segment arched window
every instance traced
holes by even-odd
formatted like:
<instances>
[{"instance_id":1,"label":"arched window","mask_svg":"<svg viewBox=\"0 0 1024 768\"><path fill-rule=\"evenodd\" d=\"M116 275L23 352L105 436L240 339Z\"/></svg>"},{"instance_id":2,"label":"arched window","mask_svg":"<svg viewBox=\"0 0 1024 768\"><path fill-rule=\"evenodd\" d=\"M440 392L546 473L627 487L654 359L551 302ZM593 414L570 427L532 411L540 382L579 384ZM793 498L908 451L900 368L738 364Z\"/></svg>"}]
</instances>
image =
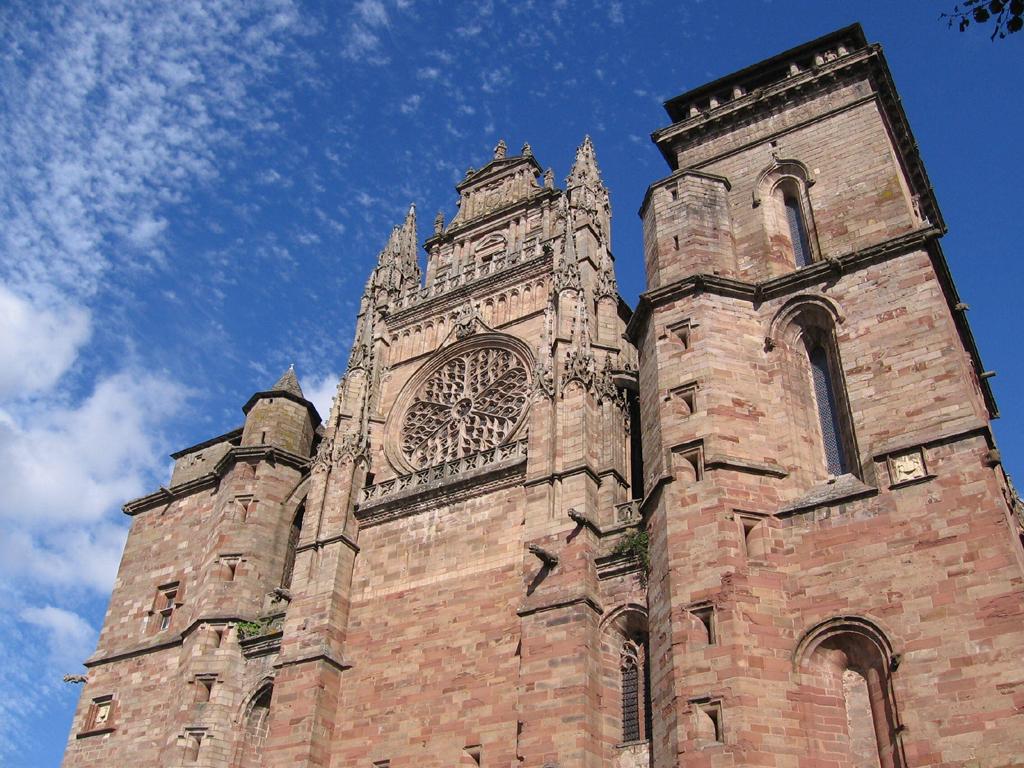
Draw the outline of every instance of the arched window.
<instances>
[{"instance_id":1,"label":"arched window","mask_svg":"<svg viewBox=\"0 0 1024 768\"><path fill-rule=\"evenodd\" d=\"M646 642L644 637L624 641L620 656L621 688L622 711L621 715L623 744L650 739L651 711L649 696L649 669L647 663Z\"/></svg>"},{"instance_id":2,"label":"arched window","mask_svg":"<svg viewBox=\"0 0 1024 768\"><path fill-rule=\"evenodd\" d=\"M768 328L767 348L777 362L785 397L785 449L790 471L799 478L798 482L808 488L826 481L828 477L849 474L861 477L853 417L845 384L836 327L844 321L841 311L830 299L820 295L804 294L792 298L779 309Z\"/></svg>"},{"instance_id":3,"label":"arched window","mask_svg":"<svg viewBox=\"0 0 1024 768\"><path fill-rule=\"evenodd\" d=\"M293 575L297 549L304 515L304 503L299 506L289 530L287 545L283 570L282 575L281 586L286 589L290 588Z\"/></svg>"},{"instance_id":4,"label":"arched window","mask_svg":"<svg viewBox=\"0 0 1024 768\"><path fill-rule=\"evenodd\" d=\"M785 271L808 266L818 259L816 234L808 189L815 183L805 164L793 159L774 159L772 164L761 172L754 189L753 202L755 208L763 204L765 229L770 267L770 273L779 274Z\"/></svg>"},{"instance_id":5,"label":"arched window","mask_svg":"<svg viewBox=\"0 0 1024 768\"><path fill-rule=\"evenodd\" d=\"M627 604L610 612L603 626L601 640L601 662L593 671L597 676L595 680L601 717L600 736L604 752L603 765L648 765L651 761L652 724L651 687L649 644L646 612L637 604Z\"/></svg>"},{"instance_id":6,"label":"arched window","mask_svg":"<svg viewBox=\"0 0 1024 768\"><path fill-rule=\"evenodd\" d=\"M792 191L783 192L783 200L794 258L797 268L808 266L812 261L809 238L806 224L799 200Z\"/></svg>"},{"instance_id":7,"label":"arched window","mask_svg":"<svg viewBox=\"0 0 1024 768\"><path fill-rule=\"evenodd\" d=\"M846 456L834 381L830 369L829 357L822 343L817 343L808 350L809 360L826 464L830 474L839 476L850 471Z\"/></svg>"},{"instance_id":8,"label":"arched window","mask_svg":"<svg viewBox=\"0 0 1024 768\"><path fill-rule=\"evenodd\" d=\"M641 737L640 716L641 703L640 698L640 667L639 650L632 642L628 641L623 646L620 662L621 676L622 710L622 738L623 742L639 741Z\"/></svg>"},{"instance_id":9,"label":"arched window","mask_svg":"<svg viewBox=\"0 0 1024 768\"><path fill-rule=\"evenodd\" d=\"M273 684L268 684L254 696L247 713L243 735L242 753L238 768L259 768L262 764L262 753L269 729L270 709L273 692Z\"/></svg>"},{"instance_id":10,"label":"arched window","mask_svg":"<svg viewBox=\"0 0 1024 768\"><path fill-rule=\"evenodd\" d=\"M869 768L903 768L906 764L900 740L901 729L891 682L892 671L897 666L887 639L873 624L859 617L845 617L825 622L810 632L798 648L797 663L802 673L801 684L808 696L805 716L809 725L810 748L816 754L826 750L837 758L844 757L841 764Z\"/></svg>"}]
</instances>

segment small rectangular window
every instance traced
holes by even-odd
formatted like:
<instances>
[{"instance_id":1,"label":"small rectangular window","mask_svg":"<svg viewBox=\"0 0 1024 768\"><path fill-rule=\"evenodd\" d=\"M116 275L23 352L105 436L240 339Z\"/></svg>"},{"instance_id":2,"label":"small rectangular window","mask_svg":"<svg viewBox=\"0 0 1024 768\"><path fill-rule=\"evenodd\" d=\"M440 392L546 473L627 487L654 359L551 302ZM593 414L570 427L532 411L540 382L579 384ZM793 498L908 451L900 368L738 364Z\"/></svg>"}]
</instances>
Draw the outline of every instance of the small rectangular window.
<instances>
[{"instance_id":1,"label":"small rectangular window","mask_svg":"<svg viewBox=\"0 0 1024 768\"><path fill-rule=\"evenodd\" d=\"M195 699L197 703L203 703L208 702L211 698L214 685L216 681L216 677L209 675L197 676L195 680L196 690L196 697Z\"/></svg>"},{"instance_id":2,"label":"small rectangular window","mask_svg":"<svg viewBox=\"0 0 1024 768\"><path fill-rule=\"evenodd\" d=\"M151 614L155 614L157 631L163 631L170 628L175 610L181 602L181 587L178 581L158 587Z\"/></svg>"},{"instance_id":3,"label":"small rectangular window","mask_svg":"<svg viewBox=\"0 0 1024 768\"><path fill-rule=\"evenodd\" d=\"M87 712L83 729L76 736L80 738L94 734L107 733L114 729L115 702L112 695L105 695L93 699Z\"/></svg>"},{"instance_id":4,"label":"small rectangular window","mask_svg":"<svg viewBox=\"0 0 1024 768\"><path fill-rule=\"evenodd\" d=\"M184 750L183 761L186 763L193 763L198 762L201 750L202 744L206 734L205 729L191 729L187 729L182 739L184 743Z\"/></svg>"},{"instance_id":5,"label":"small rectangular window","mask_svg":"<svg viewBox=\"0 0 1024 768\"><path fill-rule=\"evenodd\" d=\"M706 635L706 641L708 645L713 645L717 644L717 632L715 610L713 605L707 604L691 607L691 612L701 623L704 627Z\"/></svg>"},{"instance_id":6,"label":"small rectangular window","mask_svg":"<svg viewBox=\"0 0 1024 768\"><path fill-rule=\"evenodd\" d=\"M708 699L691 700L695 718L695 734L700 747L712 746L724 743L724 727L721 701Z\"/></svg>"}]
</instances>

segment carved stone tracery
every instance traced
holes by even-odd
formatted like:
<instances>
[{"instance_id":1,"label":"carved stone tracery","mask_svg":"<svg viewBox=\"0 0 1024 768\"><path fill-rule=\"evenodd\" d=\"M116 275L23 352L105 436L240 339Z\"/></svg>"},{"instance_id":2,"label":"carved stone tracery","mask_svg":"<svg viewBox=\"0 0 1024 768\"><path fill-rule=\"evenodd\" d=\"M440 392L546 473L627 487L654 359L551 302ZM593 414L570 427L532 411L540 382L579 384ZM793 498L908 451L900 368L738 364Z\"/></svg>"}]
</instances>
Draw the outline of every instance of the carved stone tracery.
<instances>
[{"instance_id":1,"label":"carved stone tracery","mask_svg":"<svg viewBox=\"0 0 1024 768\"><path fill-rule=\"evenodd\" d=\"M425 374L415 377L393 429L392 455L405 468L422 469L485 451L510 440L522 424L532 391L533 379L531 361L510 343L495 345L487 344L489 334L452 347L440 360L425 368Z\"/></svg>"}]
</instances>

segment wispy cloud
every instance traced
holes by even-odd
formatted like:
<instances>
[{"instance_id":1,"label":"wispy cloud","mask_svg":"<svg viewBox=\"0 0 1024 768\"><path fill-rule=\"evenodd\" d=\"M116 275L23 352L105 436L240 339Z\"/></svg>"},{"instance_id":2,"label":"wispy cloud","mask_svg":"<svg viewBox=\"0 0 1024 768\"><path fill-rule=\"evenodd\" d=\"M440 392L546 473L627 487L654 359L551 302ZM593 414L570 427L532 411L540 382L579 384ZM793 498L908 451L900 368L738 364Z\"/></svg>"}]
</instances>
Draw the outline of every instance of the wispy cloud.
<instances>
[{"instance_id":1,"label":"wispy cloud","mask_svg":"<svg viewBox=\"0 0 1024 768\"><path fill-rule=\"evenodd\" d=\"M410 114L417 111L422 101L422 96L418 94L411 94L402 101L399 108L403 114Z\"/></svg>"},{"instance_id":2,"label":"wispy cloud","mask_svg":"<svg viewBox=\"0 0 1024 768\"><path fill-rule=\"evenodd\" d=\"M16 665L32 677L51 679L60 666L76 665L96 637L80 607L109 593L128 526L118 505L164 481L167 468L165 428L185 406L189 391L172 373L147 366L140 358L131 328L108 320L125 314L121 304L133 302L133 275L167 269L169 238L179 224L174 211L195 189L212 186L224 171L226 155L241 139L276 123L270 100L252 97L279 65L285 42L302 25L292 0L265 0L222 6L209 3L131 3L99 0L92 2L13 3L0 10L0 177L0 405L0 592L18 603L15 615L0 622L0 646L22 648L17 660L0 653L0 700L18 702ZM18 748L17 721L32 709L0 707L0 762ZM273 167L260 180L267 185L287 183ZM368 22L380 23L370 2L359 11ZM57 690L39 686L38 697Z\"/></svg>"}]
</instances>

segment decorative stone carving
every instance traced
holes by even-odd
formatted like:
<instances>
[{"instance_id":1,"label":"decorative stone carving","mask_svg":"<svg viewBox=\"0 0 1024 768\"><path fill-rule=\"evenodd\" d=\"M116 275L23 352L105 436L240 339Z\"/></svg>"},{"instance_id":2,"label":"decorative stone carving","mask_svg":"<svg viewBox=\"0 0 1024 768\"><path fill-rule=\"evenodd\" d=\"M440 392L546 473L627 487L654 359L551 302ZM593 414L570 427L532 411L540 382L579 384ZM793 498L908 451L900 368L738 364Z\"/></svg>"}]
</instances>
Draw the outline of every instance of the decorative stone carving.
<instances>
[{"instance_id":1,"label":"decorative stone carving","mask_svg":"<svg viewBox=\"0 0 1024 768\"><path fill-rule=\"evenodd\" d=\"M593 386L596 372L596 364L593 354L589 349L585 350L573 348L567 353L563 381L563 388L573 381L578 381L584 388L588 389Z\"/></svg>"},{"instance_id":2,"label":"decorative stone carving","mask_svg":"<svg viewBox=\"0 0 1024 768\"><path fill-rule=\"evenodd\" d=\"M506 142L502 139L500 139L494 150L494 159L497 160L505 159L507 152L507 146Z\"/></svg>"},{"instance_id":3,"label":"decorative stone carving","mask_svg":"<svg viewBox=\"0 0 1024 768\"><path fill-rule=\"evenodd\" d=\"M533 392L549 399L553 398L555 393L555 382L552 352L551 353L554 333L554 320L555 310L550 300L544 311L544 334L539 346L537 361L534 367Z\"/></svg>"},{"instance_id":4,"label":"decorative stone carving","mask_svg":"<svg viewBox=\"0 0 1024 768\"><path fill-rule=\"evenodd\" d=\"M577 259L574 236L568 226L563 242L561 256L552 277L552 295L556 296L564 291L572 290L578 292L582 290L582 279Z\"/></svg>"},{"instance_id":5,"label":"decorative stone carving","mask_svg":"<svg viewBox=\"0 0 1024 768\"><path fill-rule=\"evenodd\" d=\"M334 464L340 464L349 460L353 461L367 456L369 449L368 436L361 430L357 432L348 432L335 441L333 456Z\"/></svg>"},{"instance_id":6,"label":"decorative stone carving","mask_svg":"<svg viewBox=\"0 0 1024 768\"><path fill-rule=\"evenodd\" d=\"M466 304L460 311L455 320L455 335L458 340L463 340L473 335L481 324L481 320L478 308L474 305L470 304Z\"/></svg>"},{"instance_id":7,"label":"decorative stone carving","mask_svg":"<svg viewBox=\"0 0 1024 768\"><path fill-rule=\"evenodd\" d=\"M430 491L447 482L464 476L468 473L523 461L527 457L528 439L523 439L501 445L491 449L462 458L416 471L366 487L360 493L360 504L374 503L398 493L420 489Z\"/></svg>"},{"instance_id":8,"label":"decorative stone carving","mask_svg":"<svg viewBox=\"0 0 1024 768\"><path fill-rule=\"evenodd\" d=\"M611 403L626 411L627 405L625 397L615 384L611 356L606 356L604 365L595 377L594 384L599 403Z\"/></svg>"},{"instance_id":9,"label":"decorative stone carving","mask_svg":"<svg viewBox=\"0 0 1024 768\"><path fill-rule=\"evenodd\" d=\"M368 368L367 367L371 357L371 350L369 345L364 343L355 343L352 348L349 359L348 366L349 371Z\"/></svg>"},{"instance_id":10,"label":"decorative stone carving","mask_svg":"<svg viewBox=\"0 0 1024 768\"><path fill-rule=\"evenodd\" d=\"M435 364L429 365L410 382L411 391L401 399L402 409L393 425L389 424L389 434L397 444L398 451L391 450L401 465L413 469L431 467L485 451L511 440L524 421L532 388L531 363L527 355L520 351L518 341L488 333L449 348ZM492 346L489 340L508 339Z\"/></svg>"},{"instance_id":11,"label":"decorative stone carving","mask_svg":"<svg viewBox=\"0 0 1024 768\"><path fill-rule=\"evenodd\" d=\"M607 249L606 245L602 240L601 247L602 256L600 270L595 291L595 299L610 298L617 301L619 295L617 282L612 261Z\"/></svg>"},{"instance_id":12,"label":"decorative stone carving","mask_svg":"<svg viewBox=\"0 0 1024 768\"><path fill-rule=\"evenodd\" d=\"M896 485L927 477L927 471L921 448L914 449L890 455L888 461L891 484Z\"/></svg>"},{"instance_id":13,"label":"decorative stone carving","mask_svg":"<svg viewBox=\"0 0 1024 768\"><path fill-rule=\"evenodd\" d=\"M325 437L320 443L311 464L311 472L315 473L324 471L329 466L333 453L334 439Z\"/></svg>"},{"instance_id":14,"label":"decorative stone carving","mask_svg":"<svg viewBox=\"0 0 1024 768\"><path fill-rule=\"evenodd\" d=\"M551 363L550 356L546 359L539 359L534 367L533 376L533 392L548 398L553 398L555 393L555 381Z\"/></svg>"}]
</instances>

